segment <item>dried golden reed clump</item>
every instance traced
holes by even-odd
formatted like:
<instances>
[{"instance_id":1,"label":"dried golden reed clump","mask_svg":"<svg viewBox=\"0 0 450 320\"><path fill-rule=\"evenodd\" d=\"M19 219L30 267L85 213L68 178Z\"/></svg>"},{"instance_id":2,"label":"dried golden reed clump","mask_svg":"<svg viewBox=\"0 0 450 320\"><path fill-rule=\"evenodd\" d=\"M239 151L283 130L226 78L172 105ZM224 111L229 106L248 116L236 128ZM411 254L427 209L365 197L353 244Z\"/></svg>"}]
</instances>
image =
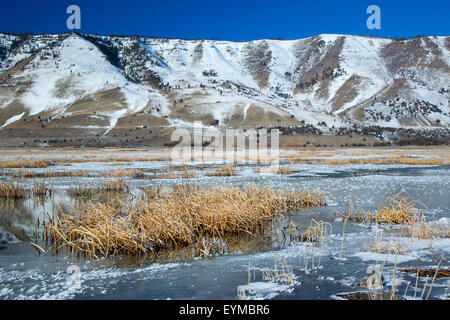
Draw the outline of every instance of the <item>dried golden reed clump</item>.
<instances>
[{"instance_id":1,"label":"dried golden reed clump","mask_svg":"<svg viewBox=\"0 0 450 320\"><path fill-rule=\"evenodd\" d=\"M122 179L117 179L113 180L107 180L99 190L100 191L117 193L126 192L130 189L129 188L128 184Z\"/></svg>"},{"instance_id":2,"label":"dried golden reed clump","mask_svg":"<svg viewBox=\"0 0 450 320\"><path fill-rule=\"evenodd\" d=\"M222 167L212 171L206 174L208 176L234 176L236 171L237 170L233 167L229 165L226 165Z\"/></svg>"},{"instance_id":3,"label":"dried golden reed clump","mask_svg":"<svg viewBox=\"0 0 450 320\"><path fill-rule=\"evenodd\" d=\"M289 193L262 188L250 187L243 188L233 187L210 189L201 189L196 186L178 186L170 189L154 188L144 189L144 199L135 200L128 204L116 200L105 203L80 202L66 213L60 211L50 224L45 226L44 238L49 239L56 248L64 244L74 251L95 258L128 254L135 255L158 252L164 249L177 249L195 245L207 238L224 240L231 235L236 236L261 235L271 230L272 222L293 210L311 206L318 206L326 204L320 191Z\"/></svg>"},{"instance_id":4,"label":"dried golden reed clump","mask_svg":"<svg viewBox=\"0 0 450 320\"><path fill-rule=\"evenodd\" d=\"M108 170L104 176L109 177L131 177L136 179L139 178L143 178L144 176L144 172L140 170L133 169L133 170Z\"/></svg>"},{"instance_id":5,"label":"dried golden reed clump","mask_svg":"<svg viewBox=\"0 0 450 320\"><path fill-rule=\"evenodd\" d=\"M285 167L279 167L278 172L277 170L277 174L282 174L280 175L286 174L290 174L294 172L289 169Z\"/></svg>"},{"instance_id":6,"label":"dried golden reed clump","mask_svg":"<svg viewBox=\"0 0 450 320\"><path fill-rule=\"evenodd\" d=\"M196 176L198 175L194 172L190 170L186 167L182 170L181 177L184 179L190 179L198 177Z\"/></svg>"},{"instance_id":7,"label":"dried golden reed clump","mask_svg":"<svg viewBox=\"0 0 450 320\"><path fill-rule=\"evenodd\" d=\"M73 170L56 171L52 170L40 171L42 172L31 170L21 170L17 171L9 172L6 174L15 178L43 178L66 177L87 177L91 175L87 171Z\"/></svg>"},{"instance_id":8,"label":"dried golden reed clump","mask_svg":"<svg viewBox=\"0 0 450 320\"><path fill-rule=\"evenodd\" d=\"M287 142L282 145L282 148L299 148L303 146L303 145L304 144L300 143Z\"/></svg>"},{"instance_id":9,"label":"dried golden reed clump","mask_svg":"<svg viewBox=\"0 0 450 320\"><path fill-rule=\"evenodd\" d=\"M386 200L383 206L379 206L376 212L368 212L365 217L367 221L372 222L385 223L394 225L401 224L411 224L415 223L419 220L420 216L420 212L416 209L414 205L414 201L410 201L406 198L398 194Z\"/></svg>"},{"instance_id":10,"label":"dried golden reed clump","mask_svg":"<svg viewBox=\"0 0 450 320\"><path fill-rule=\"evenodd\" d=\"M330 223L322 221L323 220L317 221L313 219L312 219L309 226L303 234L297 235L296 228L295 231L295 238L298 239L303 242L305 241L310 242L318 242L323 243L325 239L326 236L332 231L332 227ZM290 230L291 235L292 234L292 230Z\"/></svg>"},{"instance_id":11,"label":"dried golden reed clump","mask_svg":"<svg viewBox=\"0 0 450 320\"><path fill-rule=\"evenodd\" d=\"M406 197L397 194L387 199L378 207L376 211L368 211L366 212L361 209L356 210L350 199L347 203L345 213L342 214L345 218L347 220L365 223L373 223L397 225L404 224L417 224L423 217L422 212L415 207L416 201L411 201Z\"/></svg>"},{"instance_id":12,"label":"dried golden reed clump","mask_svg":"<svg viewBox=\"0 0 450 320\"><path fill-rule=\"evenodd\" d=\"M16 160L12 161L1 161L0 164L0 168L46 168L52 165L51 161L47 160Z\"/></svg>"}]
</instances>

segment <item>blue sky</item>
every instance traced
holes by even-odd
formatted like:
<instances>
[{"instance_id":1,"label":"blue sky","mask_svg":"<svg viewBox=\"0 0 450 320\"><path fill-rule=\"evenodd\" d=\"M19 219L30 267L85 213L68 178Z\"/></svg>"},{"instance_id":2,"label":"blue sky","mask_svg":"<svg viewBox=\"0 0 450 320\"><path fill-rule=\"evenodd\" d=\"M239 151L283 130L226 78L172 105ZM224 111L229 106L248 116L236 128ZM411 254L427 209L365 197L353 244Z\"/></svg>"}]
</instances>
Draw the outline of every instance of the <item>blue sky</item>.
<instances>
[{"instance_id":1,"label":"blue sky","mask_svg":"<svg viewBox=\"0 0 450 320\"><path fill-rule=\"evenodd\" d=\"M135 34L159 37L199 39L218 39L244 41L268 38L296 39L324 33L353 34L398 37L409 37L419 35L450 35L450 1L426 0L428 1L404 0L316 0L261 0L257 1L241 0L228 0L224 1L210 0L171 1L167 0L107 0L88 1L82 0L43 0L39 1L3 0L0 7L0 31L15 33L25 32L42 33L55 33L66 32L66 8L73 3L79 5L82 13L80 32L104 34ZM368 30L365 22L369 16L366 12L367 7L374 4L381 8L381 30Z\"/></svg>"}]
</instances>

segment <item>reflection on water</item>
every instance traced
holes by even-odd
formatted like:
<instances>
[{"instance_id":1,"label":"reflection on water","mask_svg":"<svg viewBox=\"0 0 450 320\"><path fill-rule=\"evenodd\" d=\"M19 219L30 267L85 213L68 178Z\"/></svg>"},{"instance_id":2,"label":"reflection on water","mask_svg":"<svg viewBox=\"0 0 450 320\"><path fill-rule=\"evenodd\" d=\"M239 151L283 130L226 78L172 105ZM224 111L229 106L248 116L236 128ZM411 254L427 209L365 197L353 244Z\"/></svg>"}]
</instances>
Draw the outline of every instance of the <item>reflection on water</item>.
<instances>
[{"instance_id":1,"label":"reflection on water","mask_svg":"<svg viewBox=\"0 0 450 320\"><path fill-rule=\"evenodd\" d=\"M11 233L18 239L22 241L30 241L31 237L29 227L34 224L33 212L33 208L30 208L23 200L9 199L3 199L3 197L0 201L0 227L7 232Z\"/></svg>"}]
</instances>

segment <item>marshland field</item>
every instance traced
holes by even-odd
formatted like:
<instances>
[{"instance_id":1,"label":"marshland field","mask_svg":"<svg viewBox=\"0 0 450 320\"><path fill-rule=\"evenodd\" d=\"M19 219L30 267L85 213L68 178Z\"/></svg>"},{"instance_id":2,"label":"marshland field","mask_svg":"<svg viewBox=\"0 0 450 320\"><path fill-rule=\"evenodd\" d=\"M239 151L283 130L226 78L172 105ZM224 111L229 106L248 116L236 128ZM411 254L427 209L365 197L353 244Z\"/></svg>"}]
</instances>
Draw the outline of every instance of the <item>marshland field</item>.
<instances>
[{"instance_id":1,"label":"marshland field","mask_svg":"<svg viewBox=\"0 0 450 320\"><path fill-rule=\"evenodd\" d=\"M282 148L278 167L270 167L245 156L233 163L193 162L171 162L170 149L81 149L75 148L0 149L0 299L411 299L450 299L450 147L385 147L379 148ZM79 270L79 278L74 277L73 270ZM382 285L377 286L380 277Z\"/></svg>"}]
</instances>

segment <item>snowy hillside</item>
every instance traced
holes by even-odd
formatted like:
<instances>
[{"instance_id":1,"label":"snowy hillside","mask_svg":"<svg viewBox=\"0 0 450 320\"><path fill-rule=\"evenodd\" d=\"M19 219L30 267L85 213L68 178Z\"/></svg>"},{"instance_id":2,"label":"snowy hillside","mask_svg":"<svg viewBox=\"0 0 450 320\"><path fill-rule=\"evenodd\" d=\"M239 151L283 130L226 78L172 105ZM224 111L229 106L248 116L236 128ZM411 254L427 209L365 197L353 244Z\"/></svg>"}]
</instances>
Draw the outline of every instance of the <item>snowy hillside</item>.
<instances>
[{"instance_id":1,"label":"snowy hillside","mask_svg":"<svg viewBox=\"0 0 450 320\"><path fill-rule=\"evenodd\" d=\"M102 128L105 135L118 126L132 125L172 127L189 126L196 120L201 120L205 126L230 127L245 127L274 126L293 127L311 124L325 131L335 128L358 126L376 126L398 128L447 128L450 123L450 37L420 37L408 40L396 40L355 36L327 35L293 41L263 40L245 43L207 40L188 40L127 37L110 37L79 34L17 36L0 34L0 128L50 127L73 127Z\"/></svg>"}]
</instances>

